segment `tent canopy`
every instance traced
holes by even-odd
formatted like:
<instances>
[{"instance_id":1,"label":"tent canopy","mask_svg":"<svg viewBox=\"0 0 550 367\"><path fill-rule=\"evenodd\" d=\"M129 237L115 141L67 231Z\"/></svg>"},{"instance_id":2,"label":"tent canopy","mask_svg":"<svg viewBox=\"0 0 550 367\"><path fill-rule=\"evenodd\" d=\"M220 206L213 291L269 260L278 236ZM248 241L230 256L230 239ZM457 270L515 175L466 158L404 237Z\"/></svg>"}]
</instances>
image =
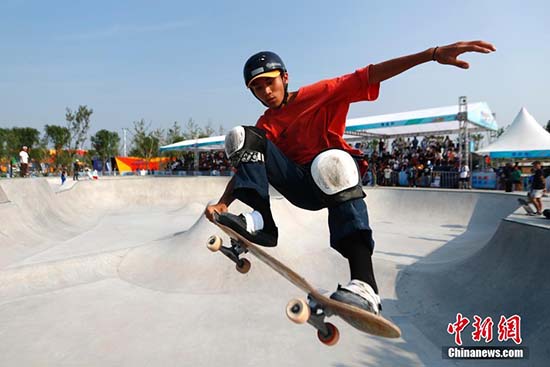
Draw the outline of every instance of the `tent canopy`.
<instances>
[{"instance_id":1,"label":"tent canopy","mask_svg":"<svg viewBox=\"0 0 550 367\"><path fill-rule=\"evenodd\" d=\"M194 150L224 150L225 135L220 135L222 136L217 136L204 138L192 139L182 141L168 145L160 147L160 152L169 151Z\"/></svg>"},{"instance_id":2,"label":"tent canopy","mask_svg":"<svg viewBox=\"0 0 550 367\"><path fill-rule=\"evenodd\" d=\"M346 130L346 134L362 135L369 136L380 136L385 138L389 138L438 134L449 134L458 133L460 129L458 115L459 114L458 105L420 110L352 119L347 119ZM497 131L498 127L492 112L486 102L471 103L467 105L467 117L468 129L471 131Z\"/></svg>"},{"instance_id":3,"label":"tent canopy","mask_svg":"<svg viewBox=\"0 0 550 367\"><path fill-rule=\"evenodd\" d=\"M491 158L550 158L550 135L534 118L525 108L521 108L518 114L512 123L500 137L498 140L486 147L478 150L477 154L485 155L489 154Z\"/></svg>"},{"instance_id":4,"label":"tent canopy","mask_svg":"<svg viewBox=\"0 0 550 367\"><path fill-rule=\"evenodd\" d=\"M459 132L458 105L452 106L381 115L347 120L344 138L349 141L357 137L374 136L386 138L439 134L450 134ZM467 120L470 131L496 131L498 127L491 110L485 101L466 105L468 106ZM224 149L224 143L225 135L213 137L187 140L160 147L160 151L185 150L207 150Z\"/></svg>"}]
</instances>

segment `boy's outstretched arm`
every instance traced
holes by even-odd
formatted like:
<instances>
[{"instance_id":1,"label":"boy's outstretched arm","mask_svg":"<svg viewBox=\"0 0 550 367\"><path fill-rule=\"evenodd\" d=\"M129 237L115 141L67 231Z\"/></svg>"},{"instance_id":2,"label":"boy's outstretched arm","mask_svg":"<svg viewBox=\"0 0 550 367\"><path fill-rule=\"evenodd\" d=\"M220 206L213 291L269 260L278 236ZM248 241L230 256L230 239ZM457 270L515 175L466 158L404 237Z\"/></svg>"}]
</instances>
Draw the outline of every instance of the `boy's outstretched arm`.
<instances>
[{"instance_id":1,"label":"boy's outstretched arm","mask_svg":"<svg viewBox=\"0 0 550 367\"><path fill-rule=\"evenodd\" d=\"M477 41L463 41L444 46L434 47L418 53L393 59L372 65L369 74L369 82L373 84L378 83L391 78L415 66L432 60L442 64L453 65L465 69L469 68L469 64L457 58L460 54L468 52L490 53L497 50L492 44L484 41L479 40Z\"/></svg>"}]
</instances>

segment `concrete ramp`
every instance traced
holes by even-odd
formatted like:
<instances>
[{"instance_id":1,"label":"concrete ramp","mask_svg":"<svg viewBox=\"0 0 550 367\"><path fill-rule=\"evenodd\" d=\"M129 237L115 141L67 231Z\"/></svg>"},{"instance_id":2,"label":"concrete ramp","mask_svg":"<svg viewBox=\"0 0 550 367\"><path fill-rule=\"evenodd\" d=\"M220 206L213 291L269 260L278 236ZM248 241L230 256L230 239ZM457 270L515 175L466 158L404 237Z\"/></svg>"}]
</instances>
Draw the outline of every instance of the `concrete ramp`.
<instances>
[{"instance_id":1,"label":"concrete ramp","mask_svg":"<svg viewBox=\"0 0 550 367\"><path fill-rule=\"evenodd\" d=\"M254 257L251 272L242 276L226 258L205 249L209 235L222 233L201 215L207 203L220 198L228 178L191 177L175 178L140 177L78 182L72 186L60 187L56 181L34 180L0 181L0 326L0 365L113 366L350 366L545 365L550 353L545 341L550 329L546 304L550 299L547 270L550 227L541 219L527 219L518 209L515 195L490 192L380 188L367 190L367 201L376 241L374 264L384 308L384 316L399 324L404 336L394 341L361 334L340 320L333 319L341 331L341 342L332 349L319 344L312 327L292 324L283 313L288 300L302 293ZM296 208L273 190L272 209L280 231L279 247L267 250L320 288L331 290L348 280L347 261L329 247L326 210L311 212ZM442 358L442 346L452 346L454 338L445 331L459 312L466 316L492 317L521 315L525 348L530 348L528 361L453 361ZM230 209L236 212L247 210L244 204L236 203ZM465 345L480 346L464 333ZM497 346L510 344L493 342Z\"/></svg>"},{"instance_id":2,"label":"concrete ramp","mask_svg":"<svg viewBox=\"0 0 550 367\"><path fill-rule=\"evenodd\" d=\"M502 342L497 341L498 331L496 327L501 316L509 317L518 314L522 320L521 326L522 344L529 349L530 357L528 362L520 365L545 365L550 355L547 339L550 335L550 309L548 305L550 298L550 274L548 270L548 262L550 258L550 230L503 219L495 234L485 246L465 259L457 261L452 259L427 265L423 263L413 264L402 271L397 282L397 292L400 302L399 309L410 316L416 326L435 344L442 347L454 345L446 331L445 324L456 322L456 316L458 312L473 321L473 316L491 317L495 324L494 341L488 345L501 346L516 346L512 341ZM473 342L471 336L465 333L463 345L478 346L486 344ZM495 361L491 364L483 364L499 366L503 365L503 361ZM437 252L428 256L427 261L431 256L440 258Z\"/></svg>"}]
</instances>

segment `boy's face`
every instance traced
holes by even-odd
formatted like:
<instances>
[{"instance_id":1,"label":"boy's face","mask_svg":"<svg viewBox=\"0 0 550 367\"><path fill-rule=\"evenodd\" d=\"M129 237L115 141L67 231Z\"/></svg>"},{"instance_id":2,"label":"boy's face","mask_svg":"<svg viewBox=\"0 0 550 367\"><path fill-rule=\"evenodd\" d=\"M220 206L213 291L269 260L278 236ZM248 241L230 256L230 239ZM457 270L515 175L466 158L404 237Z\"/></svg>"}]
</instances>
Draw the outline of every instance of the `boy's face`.
<instances>
[{"instance_id":1,"label":"boy's face","mask_svg":"<svg viewBox=\"0 0 550 367\"><path fill-rule=\"evenodd\" d=\"M274 78L262 77L253 80L250 86L251 91L265 104L270 108L277 108L282 105L285 93L285 86L288 82L288 74L286 73L281 76L278 76Z\"/></svg>"}]
</instances>

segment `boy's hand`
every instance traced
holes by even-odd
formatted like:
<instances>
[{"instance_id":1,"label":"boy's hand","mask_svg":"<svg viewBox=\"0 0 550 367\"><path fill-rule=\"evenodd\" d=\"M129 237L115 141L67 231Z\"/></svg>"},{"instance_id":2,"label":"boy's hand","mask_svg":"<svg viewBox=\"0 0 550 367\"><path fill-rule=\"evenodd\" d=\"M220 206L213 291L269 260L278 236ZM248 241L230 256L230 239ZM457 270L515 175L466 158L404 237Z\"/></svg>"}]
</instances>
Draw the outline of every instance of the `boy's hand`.
<instances>
[{"instance_id":1,"label":"boy's hand","mask_svg":"<svg viewBox=\"0 0 550 367\"><path fill-rule=\"evenodd\" d=\"M212 205L208 205L206 208L204 213L208 220L209 220L214 223L214 212L220 213L227 212L228 208L226 204L222 203L217 203L219 204Z\"/></svg>"},{"instance_id":2,"label":"boy's hand","mask_svg":"<svg viewBox=\"0 0 550 367\"><path fill-rule=\"evenodd\" d=\"M452 65L465 69L469 69L469 64L466 62L456 58L462 53L471 52L488 53L496 51L495 46L490 43L479 40L477 41L471 41L459 42L444 46L439 46L434 53L434 58L438 63Z\"/></svg>"}]
</instances>

